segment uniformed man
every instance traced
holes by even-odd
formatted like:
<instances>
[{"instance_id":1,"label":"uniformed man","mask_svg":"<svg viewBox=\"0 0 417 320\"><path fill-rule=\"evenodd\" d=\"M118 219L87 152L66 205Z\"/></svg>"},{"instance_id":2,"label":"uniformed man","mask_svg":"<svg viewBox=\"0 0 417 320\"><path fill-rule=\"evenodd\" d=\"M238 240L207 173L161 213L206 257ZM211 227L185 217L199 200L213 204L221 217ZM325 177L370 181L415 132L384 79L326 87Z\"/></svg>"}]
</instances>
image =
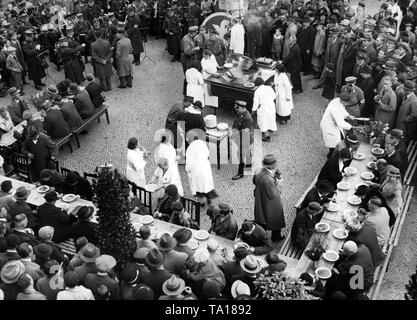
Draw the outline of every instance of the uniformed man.
<instances>
[{"instance_id":1,"label":"uniformed man","mask_svg":"<svg viewBox=\"0 0 417 320\"><path fill-rule=\"evenodd\" d=\"M23 42L22 49L24 53L25 59L27 63L27 68L29 80L33 80L36 90L42 90L42 86L47 86L41 81L46 75L44 68L42 66L41 61L39 56L40 50L40 44L37 43L34 38L34 31L30 29L25 32L25 36L26 40Z\"/></svg>"},{"instance_id":2,"label":"uniformed man","mask_svg":"<svg viewBox=\"0 0 417 320\"><path fill-rule=\"evenodd\" d=\"M88 40L87 38L89 34L92 30L92 26L89 21L85 20L82 13L78 13L77 16L78 21L75 23L74 28L74 32L75 38L79 43L84 44L85 44L84 51L85 62L87 65L88 61L88 57L90 54L91 48L91 44Z\"/></svg>"},{"instance_id":3,"label":"uniformed man","mask_svg":"<svg viewBox=\"0 0 417 320\"><path fill-rule=\"evenodd\" d=\"M365 103L364 94L362 90L356 85L357 77L351 76L345 79L346 84L341 89L341 93L346 93L350 95L350 99L346 106L345 105L346 109L349 114L355 117L361 117L362 109Z\"/></svg>"},{"instance_id":4,"label":"uniformed man","mask_svg":"<svg viewBox=\"0 0 417 320\"><path fill-rule=\"evenodd\" d=\"M75 83L80 84L84 81L84 73L85 67L83 63L81 58L81 54L84 49L85 44L81 44L74 39L74 27L71 25L67 27L67 37L60 39L60 45L59 54L62 60L64 67L65 73L65 77Z\"/></svg>"},{"instance_id":5,"label":"uniformed man","mask_svg":"<svg viewBox=\"0 0 417 320\"><path fill-rule=\"evenodd\" d=\"M170 10L165 18L163 25L163 30L165 31L167 38L167 43L168 53L173 56L172 62L180 60L181 50L181 38L182 34L181 25L180 21L173 10Z\"/></svg>"},{"instance_id":6,"label":"uniformed man","mask_svg":"<svg viewBox=\"0 0 417 320\"><path fill-rule=\"evenodd\" d=\"M191 26L193 27L189 27L189 33L185 35L182 39L181 44L181 61L183 68L184 74L187 69L189 69L193 60L196 60L196 52L201 49L200 48L194 44L194 39L198 32L198 27L196 26Z\"/></svg>"},{"instance_id":7,"label":"uniformed man","mask_svg":"<svg viewBox=\"0 0 417 320\"><path fill-rule=\"evenodd\" d=\"M218 32L216 30L212 29L211 29L209 34L209 38L206 42L204 48L204 50L210 50L214 55L219 66L221 66L224 64L225 60L226 46L224 41L218 36Z\"/></svg>"},{"instance_id":8,"label":"uniformed man","mask_svg":"<svg viewBox=\"0 0 417 320\"><path fill-rule=\"evenodd\" d=\"M362 71L366 64L367 55L365 50L362 47L360 50L359 48L356 54L356 62L354 66L352 75L358 79L359 79L359 83L362 80L360 75Z\"/></svg>"},{"instance_id":9,"label":"uniformed man","mask_svg":"<svg viewBox=\"0 0 417 320\"><path fill-rule=\"evenodd\" d=\"M243 101L235 101L235 109L239 117L234 121L233 125L232 138L236 144L238 148L239 163L238 172L235 176L232 177L232 180L236 180L241 179L244 175L244 167L251 167L251 152L250 148L253 143L253 119L250 112L246 109L247 103Z\"/></svg>"},{"instance_id":10,"label":"uniformed man","mask_svg":"<svg viewBox=\"0 0 417 320\"><path fill-rule=\"evenodd\" d=\"M100 8L94 3L94 0L88 0L88 4L87 8L85 12L85 19L88 21L93 21L93 19L99 17L100 12Z\"/></svg>"},{"instance_id":11,"label":"uniformed man","mask_svg":"<svg viewBox=\"0 0 417 320\"><path fill-rule=\"evenodd\" d=\"M57 66L57 70L60 71L60 64L57 60L57 58L55 50L56 45L60 37L60 36L59 32L55 30L53 24L48 24L48 29L45 35L46 48L48 49L49 53L50 61L56 65Z\"/></svg>"},{"instance_id":12,"label":"uniformed man","mask_svg":"<svg viewBox=\"0 0 417 320\"><path fill-rule=\"evenodd\" d=\"M196 52L196 59L200 61L203 57L203 55L204 49L206 44L209 39L209 34L208 34L205 26L201 25L200 28L199 32L194 39L194 44L200 48L200 50Z\"/></svg>"}]
</instances>

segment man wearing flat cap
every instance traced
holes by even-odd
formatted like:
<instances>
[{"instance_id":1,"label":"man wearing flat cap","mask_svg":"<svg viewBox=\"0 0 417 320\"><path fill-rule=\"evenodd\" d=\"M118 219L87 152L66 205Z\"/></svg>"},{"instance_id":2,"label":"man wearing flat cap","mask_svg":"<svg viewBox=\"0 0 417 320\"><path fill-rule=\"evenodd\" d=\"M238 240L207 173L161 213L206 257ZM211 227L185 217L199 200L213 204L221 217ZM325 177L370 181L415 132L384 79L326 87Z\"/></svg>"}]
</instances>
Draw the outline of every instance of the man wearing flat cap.
<instances>
[{"instance_id":1,"label":"man wearing flat cap","mask_svg":"<svg viewBox=\"0 0 417 320\"><path fill-rule=\"evenodd\" d=\"M284 238L281 233L281 229L285 227L285 220L281 198L282 187L280 174L277 168L277 160L273 154L266 154L263 160L263 169L258 169L253 178L253 182L255 186L255 209L254 211L255 221L265 225L266 229L272 231L271 240L274 241L279 241Z\"/></svg>"},{"instance_id":2,"label":"man wearing flat cap","mask_svg":"<svg viewBox=\"0 0 417 320\"><path fill-rule=\"evenodd\" d=\"M245 166L250 167L252 162L251 157L251 146L253 143L253 132L254 128L253 123L253 119L250 113L247 109L247 103L244 101L235 101L235 110L238 116L238 117L234 122L232 128L232 137L233 141L237 146L238 150L239 162L238 173L232 177L232 180L238 180L244 176L244 170Z\"/></svg>"}]
</instances>

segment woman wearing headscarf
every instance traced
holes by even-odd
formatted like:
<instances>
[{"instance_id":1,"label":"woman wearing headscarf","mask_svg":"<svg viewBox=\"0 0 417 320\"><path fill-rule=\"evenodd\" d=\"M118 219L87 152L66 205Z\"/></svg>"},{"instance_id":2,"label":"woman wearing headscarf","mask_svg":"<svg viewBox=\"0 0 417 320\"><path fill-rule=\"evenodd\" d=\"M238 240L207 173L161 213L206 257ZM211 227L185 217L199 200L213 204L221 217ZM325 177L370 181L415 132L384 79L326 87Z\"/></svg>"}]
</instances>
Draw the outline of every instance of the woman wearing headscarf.
<instances>
[{"instance_id":1,"label":"woman wearing headscarf","mask_svg":"<svg viewBox=\"0 0 417 320\"><path fill-rule=\"evenodd\" d=\"M203 59L201 60L202 74L204 80L211 76L212 75L217 73L217 69L219 66L217 62L215 57L210 50L204 50L203 55ZM218 106L218 97L216 96L211 96L210 91L207 83L203 83L204 97L204 105L213 107L217 108Z\"/></svg>"},{"instance_id":2,"label":"woman wearing headscarf","mask_svg":"<svg viewBox=\"0 0 417 320\"><path fill-rule=\"evenodd\" d=\"M275 91L276 95L276 111L277 117L281 124L285 124L290 118L292 110L294 107L292 93L292 86L285 71L285 67L281 64L276 65L276 74L274 78Z\"/></svg>"},{"instance_id":3,"label":"woman wearing headscarf","mask_svg":"<svg viewBox=\"0 0 417 320\"><path fill-rule=\"evenodd\" d=\"M192 61L191 66L185 73L185 76L187 84L186 95L194 98L194 102L199 101L204 102L204 92L203 87L204 81L203 77L201 73L201 63L198 61ZM204 103L203 106L204 108Z\"/></svg>"},{"instance_id":4,"label":"woman wearing headscarf","mask_svg":"<svg viewBox=\"0 0 417 320\"><path fill-rule=\"evenodd\" d=\"M173 184L177 187L179 195L183 197L183 188L178 168L178 161L180 157L170 142L171 142L171 135L167 133L161 136L160 143L156 149L154 155L156 165L162 158L168 159L167 160L169 168L170 180L169 184Z\"/></svg>"},{"instance_id":5,"label":"woman wearing headscarf","mask_svg":"<svg viewBox=\"0 0 417 320\"><path fill-rule=\"evenodd\" d=\"M257 122L259 127L262 132L262 141L270 142L270 131L276 131L277 129L275 118L275 101L276 95L272 87L265 85L262 78L257 78L255 81L255 86L259 87L255 91L253 101L252 113L257 112Z\"/></svg>"},{"instance_id":6,"label":"woman wearing headscarf","mask_svg":"<svg viewBox=\"0 0 417 320\"><path fill-rule=\"evenodd\" d=\"M144 169L146 165L146 156L147 158L146 150L141 150L138 145L138 140L134 137L129 139L128 143L127 162L126 175L128 180L136 185L143 188L146 184L145 174Z\"/></svg>"}]
</instances>

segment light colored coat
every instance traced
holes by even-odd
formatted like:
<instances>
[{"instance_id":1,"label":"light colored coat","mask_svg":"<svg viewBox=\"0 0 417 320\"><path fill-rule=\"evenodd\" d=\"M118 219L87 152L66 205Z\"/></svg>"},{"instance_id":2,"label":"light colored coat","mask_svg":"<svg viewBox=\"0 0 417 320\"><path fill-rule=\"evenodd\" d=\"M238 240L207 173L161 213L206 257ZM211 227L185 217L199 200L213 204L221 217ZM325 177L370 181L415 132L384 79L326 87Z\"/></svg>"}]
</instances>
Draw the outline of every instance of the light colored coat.
<instances>
[{"instance_id":1,"label":"light colored coat","mask_svg":"<svg viewBox=\"0 0 417 320\"><path fill-rule=\"evenodd\" d=\"M116 55L118 76L123 77L128 76L133 74L133 69L132 62L133 58L131 54L133 50L130 39L123 36L117 43Z\"/></svg>"},{"instance_id":2,"label":"light colored coat","mask_svg":"<svg viewBox=\"0 0 417 320\"><path fill-rule=\"evenodd\" d=\"M185 76L187 83L187 96L190 96L194 98L194 102L197 101L201 101L204 108L204 93L203 86L204 82L202 74L196 69L195 68L191 68L187 70L186 69Z\"/></svg>"},{"instance_id":3,"label":"light colored coat","mask_svg":"<svg viewBox=\"0 0 417 320\"><path fill-rule=\"evenodd\" d=\"M404 131L406 138L413 139L417 136L417 98L414 93L407 97L399 108L397 117L396 126L394 127Z\"/></svg>"},{"instance_id":4,"label":"light colored coat","mask_svg":"<svg viewBox=\"0 0 417 320\"><path fill-rule=\"evenodd\" d=\"M397 98L395 93L391 87L386 89L382 89L380 93L381 100L376 103L376 108L374 118L375 121L380 121L388 124L390 129L394 128L395 116L395 112L397 105Z\"/></svg>"},{"instance_id":5,"label":"light colored coat","mask_svg":"<svg viewBox=\"0 0 417 320\"><path fill-rule=\"evenodd\" d=\"M280 75L276 74L274 78L274 82L276 95L276 112L279 116L285 117L290 115L294 107L292 93L292 86L290 82L286 73L281 73Z\"/></svg>"},{"instance_id":6,"label":"light colored coat","mask_svg":"<svg viewBox=\"0 0 417 320\"><path fill-rule=\"evenodd\" d=\"M191 192L195 196L197 192L202 193L208 193L214 189L214 183L211 166L209 159L210 154L208 149L206 143L200 140L192 141L186 151L186 162L185 169L188 175Z\"/></svg>"},{"instance_id":7,"label":"light colored coat","mask_svg":"<svg viewBox=\"0 0 417 320\"><path fill-rule=\"evenodd\" d=\"M238 23L231 28L230 43L230 44L229 48L236 54L244 54L245 40L245 30L242 24Z\"/></svg>"},{"instance_id":8,"label":"light colored coat","mask_svg":"<svg viewBox=\"0 0 417 320\"><path fill-rule=\"evenodd\" d=\"M384 197L389 207L391 208L395 215L398 215L402 208L403 203L402 194L402 184L400 179L391 180L391 179L392 178L388 177L383 182L380 187L379 190Z\"/></svg>"},{"instance_id":9,"label":"light colored coat","mask_svg":"<svg viewBox=\"0 0 417 320\"><path fill-rule=\"evenodd\" d=\"M127 156L127 162L126 173L127 179L135 184L140 187L144 187L146 184L145 174L144 170L146 163L143 152L139 148L133 150L128 149Z\"/></svg>"},{"instance_id":10,"label":"light colored coat","mask_svg":"<svg viewBox=\"0 0 417 320\"><path fill-rule=\"evenodd\" d=\"M322 132L324 143L327 148L335 148L337 144L341 141L341 132L344 136L344 130L349 130L353 127L343 119L349 116L349 114L346 110L345 106L340 102L340 98L334 98L329 104L326 109L321 121L320 126Z\"/></svg>"},{"instance_id":11,"label":"light colored coat","mask_svg":"<svg viewBox=\"0 0 417 320\"><path fill-rule=\"evenodd\" d=\"M167 158L169 165L169 172L165 173L164 177L170 181L169 184L173 184L177 187L179 195L183 197L183 188L178 168L177 156L176 152L174 148L171 144L162 143L156 148L154 155L156 164L160 158Z\"/></svg>"},{"instance_id":12,"label":"light colored coat","mask_svg":"<svg viewBox=\"0 0 417 320\"><path fill-rule=\"evenodd\" d=\"M203 79L207 79L212 74L217 72L218 64L216 60L214 55L212 54L209 59L204 59L204 58L201 60L202 72ZM218 98L219 97L210 95L209 84L205 83L204 83L203 87L204 95L204 105L206 105L214 107L218 107Z\"/></svg>"},{"instance_id":13,"label":"light colored coat","mask_svg":"<svg viewBox=\"0 0 417 320\"><path fill-rule=\"evenodd\" d=\"M382 207L375 211L368 214L365 220L363 221L363 225L370 225L375 229L378 241L378 243L382 248L388 240L390 234L389 219L389 215L387 209Z\"/></svg>"},{"instance_id":14,"label":"light colored coat","mask_svg":"<svg viewBox=\"0 0 417 320\"><path fill-rule=\"evenodd\" d=\"M275 92L270 86L262 85L255 90L254 94L252 112L257 111L257 120L259 128L263 132L267 132L268 130L275 131L277 130L275 115L275 101L276 96Z\"/></svg>"},{"instance_id":15,"label":"light colored coat","mask_svg":"<svg viewBox=\"0 0 417 320\"><path fill-rule=\"evenodd\" d=\"M324 64L324 57L326 46L326 34L324 30L320 30L322 31L316 33L316 35L313 49L312 62L313 67L317 68L321 68Z\"/></svg>"}]
</instances>

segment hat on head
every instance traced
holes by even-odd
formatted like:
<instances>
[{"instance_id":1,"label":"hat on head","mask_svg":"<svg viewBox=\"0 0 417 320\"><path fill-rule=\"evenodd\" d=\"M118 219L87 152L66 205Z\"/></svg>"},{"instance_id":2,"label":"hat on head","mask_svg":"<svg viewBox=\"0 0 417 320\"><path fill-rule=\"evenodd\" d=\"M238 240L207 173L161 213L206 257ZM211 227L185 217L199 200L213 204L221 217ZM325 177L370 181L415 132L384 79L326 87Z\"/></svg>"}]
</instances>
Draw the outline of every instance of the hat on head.
<instances>
[{"instance_id":1,"label":"hat on head","mask_svg":"<svg viewBox=\"0 0 417 320\"><path fill-rule=\"evenodd\" d=\"M83 17L83 14L81 13L76 14L76 17L79 18L79 17Z\"/></svg>"},{"instance_id":2,"label":"hat on head","mask_svg":"<svg viewBox=\"0 0 417 320\"><path fill-rule=\"evenodd\" d=\"M25 120L27 120L31 118L32 117L32 113L28 110L25 110L22 115L22 119Z\"/></svg>"},{"instance_id":3,"label":"hat on head","mask_svg":"<svg viewBox=\"0 0 417 320\"><path fill-rule=\"evenodd\" d=\"M246 220L242 223L242 227L241 228L243 232L247 232L252 230L254 224L252 224L254 223L248 220Z\"/></svg>"},{"instance_id":4,"label":"hat on head","mask_svg":"<svg viewBox=\"0 0 417 320\"><path fill-rule=\"evenodd\" d=\"M43 271L44 269L48 274L53 275L57 273L59 269L53 266L59 266L59 264L56 260L52 259L48 259L45 263L43 267Z\"/></svg>"},{"instance_id":5,"label":"hat on head","mask_svg":"<svg viewBox=\"0 0 417 320\"><path fill-rule=\"evenodd\" d=\"M245 258L249 253L249 252L246 248L242 247L238 247L232 252L234 252L234 256L233 259L239 261Z\"/></svg>"},{"instance_id":6,"label":"hat on head","mask_svg":"<svg viewBox=\"0 0 417 320\"><path fill-rule=\"evenodd\" d=\"M229 205L224 203L220 203L219 205L218 203L218 208L220 209L220 213L223 214L228 214L230 211L230 207Z\"/></svg>"},{"instance_id":7,"label":"hat on head","mask_svg":"<svg viewBox=\"0 0 417 320\"><path fill-rule=\"evenodd\" d=\"M154 295L153 290L148 286L143 284L134 287L132 293L134 299L137 300L154 300Z\"/></svg>"},{"instance_id":8,"label":"hat on head","mask_svg":"<svg viewBox=\"0 0 417 320\"><path fill-rule=\"evenodd\" d=\"M348 76L350 77L346 77L345 80L346 83L353 83L357 81L357 78L353 76Z\"/></svg>"},{"instance_id":9,"label":"hat on head","mask_svg":"<svg viewBox=\"0 0 417 320\"><path fill-rule=\"evenodd\" d=\"M129 266L124 268L121 274L121 280L129 284L131 284L135 283L140 275L140 273L138 269L132 266Z\"/></svg>"},{"instance_id":10,"label":"hat on head","mask_svg":"<svg viewBox=\"0 0 417 320\"><path fill-rule=\"evenodd\" d=\"M202 293L204 297L208 299L217 297L219 296L221 292L221 288L219 284L215 281L210 279L206 279L208 280L205 280L203 285L202 288Z\"/></svg>"},{"instance_id":11,"label":"hat on head","mask_svg":"<svg viewBox=\"0 0 417 320\"><path fill-rule=\"evenodd\" d=\"M319 203L315 202L310 202L307 207L306 209L308 213L312 214L316 214L320 213L321 209L321 205Z\"/></svg>"},{"instance_id":12,"label":"hat on head","mask_svg":"<svg viewBox=\"0 0 417 320\"><path fill-rule=\"evenodd\" d=\"M35 32L31 29L29 29L25 31L25 34L28 35L33 35L34 33Z\"/></svg>"},{"instance_id":13,"label":"hat on head","mask_svg":"<svg viewBox=\"0 0 417 320\"><path fill-rule=\"evenodd\" d=\"M240 264L241 268L245 273L253 275L258 273L261 269L261 266L259 261L253 254L246 256L245 258L240 261Z\"/></svg>"},{"instance_id":14,"label":"hat on head","mask_svg":"<svg viewBox=\"0 0 417 320\"><path fill-rule=\"evenodd\" d=\"M263 164L266 165L272 165L276 163L277 161L274 155L272 154L268 154L264 156L263 160Z\"/></svg>"},{"instance_id":15,"label":"hat on head","mask_svg":"<svg viewBox=\"0 0 417 320\"><path fill-rule=\"evenodd\" d=\"M6 192L10 191L12 188L12 182L10 180L6 180L2 182L0 186L1 190L1 191Z\"/></svg>"},{"instance_id":16,"label":"hat on head","mask_svg":"<svg viewBox=\"0 0 417 320\"><path fill-rule=\"evenodd\" d=\"M56 86L57 85L52 84L50 86L49 84L47 91L49 92L47 93L54 94L58 94L59 92Z\"/></svg>"},{"instance_id":17,"label":"hat on head","mask_svg":"<svg viewBox=\"0 0 417 320\"><path fill-rule=\"evenodd\" d=\"M393 166L390 166L390 168L388 172L388 176L399 178L400 176L401 178L401 174L399 169Z\"/></svg>"},{"instance_id":18,"label":"hat on head","mask_svg":"<svg viewBox=\"0 0 417 320\"><path fill-rule=\"evenodd\" d=\"M360 1L358 4L358 5L363 7L364 9L365 7L365 2L364 1Z\"/></svg>"},{"instance_id":19,"label":"hat on head","mask_svg":"<svg viewBox=\"0 0 417 320\"><path fill-rule=\"evenodd\" d=\"M194 98L190 96L184 96L183 101L185 102L189 102L193 103L194 102Z\"/></svg>"},{"instance_id":20,"label":"hat on head","mask_svg":"<svg viewBox=\"0 0 417 320\"><path fill-rule=\"evenodd\" d=\"M111 270L117 263L114 257L110 255L104 254L102 255L100 255L95 261L95 265L98 271L103 272L107 272Z\"/></svg>"},{"instance_id":21,"label":"hat on head","mask_svg":"<svg viewBox=\"0 0 417 320\"><path fill-rule=\"evenodd\" d=\"M96 260L100 255L100 249L93 244L92 243L88 243L80 250L79 255L80 259L85 262L89 263L90 262L95 262Z\"/></svg>"},{"instance_id":22,"label":"hat on head","mask_svg":"<svg viewBox=\"0 0 417 320\"><path fill-rule=\"evenodd\" d=\"M178 190L176 186L172 184L168 185L165 191L168 196L172 197L176 197L178 194Z\"/></svg>"},{"instance_id":23,"label":"hat on head","mask_svg":"<svg viewBox=\"0 0 417 320\"><path fill-rule=\"evenodd\" d=\"M166 295L171 296L175 296L180 294L184 291L185 287L185 281L182 279L172 274L171 278L167 279L163 284L162 286L162 290Z\"/></svg>"},{"instance_id":24,"label":"hat on head","mask_svg":"<svg viewBox=\"0 0 417 320\"><path fill-rule=\"evenodd\" d=\"M348 142L352 143L353 144L357 144L359 141L357 136L353 134L349 134L346 138Z\"/></svg>"},{"instance_id":25,"label":"hat on head","mask_svg":"<svg viewBox=\"0 0 417 320\"><path fill-rule=\"evenodd\" d=\"M413 26L413 23L409 21L405 23L405 26Z\"/></svg>"},{"instance_id":26,"label":"hat on head","mask_svg":"<svg viewBox=\"0 0 417 320\"><path fill-rule=\"evenodd\" d=\"M143 248L139 248L134 252L133 257L137 262L143 264L145 263L145 259L150 250L150 249L146 247L141 247Z\"/></svg>"},{"instance_id":27,"label":"hat on head","mask_svg":"<svg viewBox=\"0 0 417 320\"><path fill-rule=\"evenodd\" d=\"M236 103L235 104L241 107L247 107L247 102L238 100L234 102Z\"/></svg>"},{"instance_id":28,"label":"hat on head","mask_svg":"<svg viewBox=\"0 0 417 320\"><path fill-rule=\"evenodd\" d=\"M335 68L334 64L330 62L326 64L326 66L328 69L333 71Z\"/></svg>"},{"instance_id":29,"label":"hat on head","mask_svg":"<svg viewBox=\"0 0 417 320\"><path fill-rule=\"evenodd\" d=\"M12 96L13 95L20 93L20 90L15 87L12 87L8 89L8 94Z\"/></svg>"},{"instance_id":30,"label":"hat on head","mask_svg":"<svg viewBox=\"0 0 417 320\"><path fill-rule=\"evenodd\" d=\"M195 239L189 239L186 244L189 249L194 250L198 249L199 247L199 242Z\"/></svg>"},{"instance_id":31,"label":"hat on head","mask_svg":"<svg viewBox=\"0 0 417 320\"><path fill-rule=\"evenodd\" d=\"M193 106L201 110L202 108L203 110L202 102L200 101L195 101L193 104Z\"/></svg>"},{"instance_id":32,"label":"hat on head","mask_svg":"<svg viewBox=\"0 0 417 320\"><path fill-rule=\"evenodd\" d=\"M94 212L94 207L90 206L82 206L77 213L77 215L78 219L82 220L86 220L91 217Z\"/></svg>"},{"instance_id":33,"label":"hat on head","mask_svg":"<svg viewBox=\"0 0 417 320\"><path fill-rule=\"evenodd\" d=\"M183 244L190 240L192 233L189 229L185 228L180 228L182 229L178 229L173 235L173 236L177 241L178 244Z\"/></svg>"},{"instance_id":34,"label":"hat on head","mask_svg":"<svg viewBox=\"0 0 417 320\"><path fill-rule=\"evenodd\" d=\"M21 275L25 273L25 267L20 261L14 260L15 261L10 261L8 262L2 267L1 272L1 278L4 283L9 284L16 283L20 277Z\"/></svg>"},{"instance_id":35,"label":"hat on head","mask_svg":"<svg viewBox=\"0 0 417 320\"><path fill-rule=\"evenodd\" d=\"M390 133L390 135L396 138L400 139L404 138L403 130L399 129L392 129Z\"/></svg>"},{"instance_id":36,"label":"hat on head","mask_svg":"<svg viewBox=\"0 0 417 320\"><path fill-rule=\"evenodd\" d=\"M408 80L406 81L405 81L404 85L404 89L408 91L415 91L415 83L413 81L409 80Z\"/></svg>"},{"instance_id":37,"label":"hat on head","mask_svg":"<svg viewBox=\"0 0 417 320\"><path fill-rule=\"evenodd\" d=\"M191 26L188 28L189 32L197 32L198 30L198 26Z\"/></svg>"},{"instance_id":38,"label":"hat on head","mask_svg":"<svg viewBox=\"0 0 417 320\"><path fill-rule=\"evenodd\" d=\"M95 79L94 75L90 73L86 75L86 80L90 82L94 81Z\"/></svg>"},{"instance_id":39,"label":"hat on head","mask_svg":"<svg viewBox=\"0 0 417 320\"><path fill-rule=\"evenodd\" d=\"M209 239L209 241L207 243L207 248L209 251L210 252L216 252L216 251L219 247L219 243L214 239Z\"/></svg>"},{"instance_id":40,"label":"hat on head","mask_svg":"<svg viewBox=\"0 0 417 320\"><path fill-rule=\"evenodd\" d=\"M51 239L53 237L54 233L54 228L51 226L45 226L41 228L40 228L38 232L38 235L41 240Z\"/></svg>"},{"instance_id":41,"label":"hat on head","mask_svg":"<svg viewBox=\"0 0 417 320\"><path fill-rule=\"evenodd\" d=\"M165 251L169 251L176 247L177 243L176 239L172 237L169 233L163 233L159 239L157 241L157 245L161 250Z\"/></svg>"},{"instance_id":42,"label":"hat on head","mask_svg":"<svg viewBox=\"0 0 417 320\"><path fill-rule=\"evenodd\" d=\"M72 94L76 94L74 93L78 92L79 88L77 83L71 83L69 87L69 93L70 95Z\"/></svg>"},{"instance_id":43,"label":"hat on head","mask_svg":"<svg viewBox=\"0 0 417 320\"><path fill-rule=\"evenodd\" d=\"M350 152L349 148L344 148L339 151L339 158L351 159L352 158L351 151Z\"/></svg>"},{"instance_id":44,"label":"hat on head","mask_svg":"<svg viewBox=\"0 0 417 320\"><path fill-rule=\"evenodd\" d=\"M49 245L45 243L41 243L34 247L34 251L35 255L45 260L49 258L50 258L51 255L53 251L53 248Z\"/></svg>"},{"instance_id":45,"label":"hat on head","mask_svg":"<svg viewBox=\"0 0 417 320\"><path fill-rule=\"evenodd\" d=\"M26 200L30 194L30 191L26 189L26 188L22 186L23 187L18 187L14 196L16 200Z\"/></svg>"},{"instance_id":46,"label":"hat on head","mask_svg":"<svg viewBox=\"0 0 417 320\"><path fill-rule=\"evenodd\" d=\"M48 202L50 202L58 200L58 196L56 192L54 191L51 191L47 192L44 196L45 200Z\"/></svg>"},{"instance_id":47,"label":"hat on head","mask_svg":"<svg viewBox=\"0 0 417 320\"><path fill-rule=\"evenodd\" d=\"M237 280L232 284L231 289L231 294L233 298L235 298L239 296L244 295L250 296L250 290L249 285L240 280Z\"/></svg>"},{"instance_id":48,"label":"hat on head","mask_svg":"<svg viewBox=\"0 0 417 320\"><path fill-rule=\"evenodd\" d=\"M149 267L157 268L161 266L164 262L166 258L166 254L161 250L154 248L152 249L151 249L145 258L145 265Z\"/></svg>"},{"instance_id":49,"label":"hat on head","mask_svg":"<svg viewBox=\"0 0 417 320\"><path fill-rule=\"evenodd\" d=\"M342 253L347 256L350 256L356 254L358 250L357 244L353 241L349 241L351 240L344 242L342 249Z\"/></svg>"},{"instance_id":50,"label":"hat on head","mask_svg":"<svg viewBox=\"0 0 417 320\"><path fill-rule=\"evenodd\" d=\"M384 69L393 70L397 69L396 68L396 63L394 61L390 60L388 60L383 66Z\"/></svg>"}]
</instances>

